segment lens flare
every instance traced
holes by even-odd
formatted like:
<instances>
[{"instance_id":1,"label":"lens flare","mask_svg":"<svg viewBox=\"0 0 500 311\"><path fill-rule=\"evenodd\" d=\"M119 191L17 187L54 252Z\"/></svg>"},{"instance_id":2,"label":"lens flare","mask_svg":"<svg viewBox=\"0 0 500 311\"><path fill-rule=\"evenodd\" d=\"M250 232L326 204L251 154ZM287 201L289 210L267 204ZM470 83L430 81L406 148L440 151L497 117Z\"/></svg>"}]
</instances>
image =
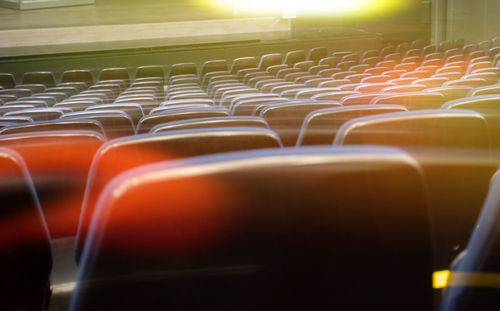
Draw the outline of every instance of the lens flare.
<instances>
[{"instance_id":1,"label":"lens flare","mask_svg":"<svg viewBox=\"0 0 500 311\"><path fill-rule=\"evenodd\" d=\"M402 8L410 2L409 0L313 0L304 1L298 0L211 0L212 5L218 10L232 10L236 14L279 14L286 18L288 17L303 16L359 16L374 15L388 12Z\"/></svg>"}]
</instances>

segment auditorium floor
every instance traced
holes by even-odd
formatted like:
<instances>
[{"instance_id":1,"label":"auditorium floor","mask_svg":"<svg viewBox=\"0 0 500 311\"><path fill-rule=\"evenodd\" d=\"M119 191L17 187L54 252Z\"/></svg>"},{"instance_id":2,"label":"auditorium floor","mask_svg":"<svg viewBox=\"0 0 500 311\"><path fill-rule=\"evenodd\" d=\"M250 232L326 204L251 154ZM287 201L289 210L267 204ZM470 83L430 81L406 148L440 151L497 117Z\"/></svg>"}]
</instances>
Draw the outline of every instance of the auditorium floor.
<instances>
[{"instance_id":1,"label":"auditorium floor","mask_svg":"<svg viewBox=\"0 0 500 311\"><path fill-rule=\"evenodd\" d=\"M19 11L12 9L0 8L0 30L63 27L102 25L133 24L186 21L214 19L231 18L231 14L224 14L199 4L208 1L194 0L165 0L161 1L155 0L96 0L95 5L90 5Z\"/></svg>"}]
</instances>

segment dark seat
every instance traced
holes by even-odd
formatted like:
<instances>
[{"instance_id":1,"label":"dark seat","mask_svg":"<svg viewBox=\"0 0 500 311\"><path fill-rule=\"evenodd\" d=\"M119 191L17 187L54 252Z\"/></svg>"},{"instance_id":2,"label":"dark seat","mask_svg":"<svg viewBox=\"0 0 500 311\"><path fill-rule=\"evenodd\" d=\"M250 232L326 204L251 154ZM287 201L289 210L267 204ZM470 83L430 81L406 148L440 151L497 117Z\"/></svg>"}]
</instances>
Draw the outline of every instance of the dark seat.
<instances>
[{"instance_id":1,"label":"dark seat","mask_svg":"<svg viewBox=\"0 0 500 311\"><path fill-rule=\"evenodd\" d=\"M101 103L102 101L93 100L75 99L69 99L62 102L58 103L57 103L52 107L57 108L69 108L75 112L83 111L84 110L90 107L95 106Z\"/></svg>"},{"instance_id":2,"label":"dark seat","mask_svg":"<svg viewBox=\"0 0 500 311\"><path fill-rule=\"evenodd\" d=\"M283 59L282 55L278 53L273 53L275 54L269 54L263 55L260 59L260 61L257 67L261 70L266 70L268 67L282 64L283 60Z\"/></svg>"},{"instance_id":3,"label":"dark seat","mask_svg":"<svg viewBox=\"0 0 500 311\"><path fill-rule=\"evenodd\" d=\"M184 109L182 108L171 110L167 112L144 116L139 122L137 129L137 134L142 134L147 133L155 126L162 123L196 118L211 117L221 117L228 116L227 109L223 108L214 108L206 108Z\"/></svg>"},{"instance_id":4,"label":"dark seat","mask_svg":"<svg viewBox=\"0 0 500 311\"><path fill-rule=\"evenodd\" d=\"M500 294L497 281L499 272L499 254L500 247L499 230L500 220L499 218L500 200L499 196L500 192L500 175L497 171L492 181L487 198L484 204L479 218L476 224L475 229L468 242L466 250L457 259L452 266L441 310L446 311L471 311L476 310L493 311L500 309L500 302L498 298Z\"/></svg>"},{"instance_id":5,"label":"dark seat","mask_svg":"<svg viewBox=\"0 0 500 311\"><path fill-rule=\"evenodd\" d=\"M85 110L90 111L115 110L123 111L129 116L131 117L135 125L137 125L140 119L144 116L144 112L140 104L128 103L116 103L114 104L109 104L97 105L89 107Z\"/></svg>"},{"instance_id":6,"label":"dark seat","mask_svg":"<svg viewBox=\"0 0 500 311\"><path fill-rule=\"evenodd\" d=\"M98 121L102 126L106 134L106 139L113 139L115 138L133 135L135 134L135 129L134 124L132 119L129 115L122 111L116 110L98 110L96 111L83 111L79 112L69 113L63 116L62 119L89 119Z\"/></svg>"},{"instance_id":7,"label":"dark seat","mask_svg":"<svg viewBox=\"0 0 500 311\"><path fill-rule=\"evenodd\" d=\"M44 121L55 120L59 118L65 114L61 109L57 108L31 108L29 109L23 109L25 110L7 112L4 116L24 116L32 118L35 121Z\"/></svg>"},{"instance_id":8,"label":"dark seat","mask_svg":"<svg viewBox=\"0 0 500 311\"><path fill-rule=\"evenodd\" d=\"M19 84L14 87L16 88L27 89L31 90L33 94L44 92L47 88L44 84Z\"/></svg>"},{"instance_id":9,"label":"dark seat","mask_svg":"<svg viewBox=\"0 0 500 311\"><path fill-rule=\"evenodd\" d=\"M51 132L23 133L0 136L0 147L5 147L15 150L23 157L32 176L52 238L72 236L76 232L86 179L93 156L104 140L102 136L94 132L86 131L55 131Z\"/></svg>"},{"instance_id":10,"label":"dark seat","mask_svg":"<svg viewBox=\"0 0 500 311\"><path fill-rule=\"evenodd\" d=\"M18 97L14 95L5 94L1 94L0 92L0 101L1 99L3 103L6 103L10 101L14 101L14 100L18 99Z\"/></svg>"},{"instance_id":11,"label":"dark seat","mask_svg":"<svg viewBox=\"0 0 500 311\"><path fill-rule=\"evenodd\" d=\"M52 258L50 240L46 225L31 178L21 157L11 150L0 148L0 198L1 202L0 219L1 226L0 259L0 309L5 310L24 310L31 311L48 309L50 290L49 278L52 266Z\"/></svg>"},{"instance_id":12,"label":"dark seat","mask_svg":"<svg viewBox=\"0 0 500 311\"><path fill-rule=\"evenodd\" d=\"M284 98L278 97L267 97L261 98L243 99L239 100L232 105L231 110L231 114L235 116L251 116L256 108L260 105L265 104L271 104L288 102L289 100Z\"/></svg>"},{"instance_id":13,"label":"dark seat","mask_svg":"<svg viewBox=\"0 0 500 311\"><path fill-rule=\"evenodd\" d=\"M56 131L79 130L88 131L92 131L104 135L104 131L101 124L97 121L93 120L56 120L52 121L40 121L20 124L13 126L7 127L0 130L0 135L23 133L35 132Z\"/></svg>"},{"instance_id":14,"label":"dark seat","mask_svg":"<svg viewBox=\"0 0 500 311\"><path fill-rule=\"evenodd\" d=\"M5 105L0 107L0 115L5 116L6 113L13 111L18 111L26 109L31 109L36 107L33 105L27 104L23 104L21 105Z\"/></svg>"},{"instance_id":15,"label":"dark seat","mask_svg":"<svg viewBox=\"0 0 500 311\"><path fill-rule=\"evenodd\" d=\"M300 129L304 120L308 114L316 110L326 108L341 107L340 103L336 102L302 102L298 101L293 103L279 103L270 105L262 109L260 116L264 118L268 123L271 129L277 132L279 136L280 136L284 146L291 146L295 145L300 132Z\"/></svg>"},{"instance_id":16,"label":"dark seat","mask_svg":"<svg viewBox=\"0 0 500 311\"><path fill-rule=\"evenodd\" d=\"M394 105L354 105L347 107L329 108L317 110L309 113L305 119L301 129L300 134L297 140L296 146L309 145L331 145L336 135L339 128L346 122L353 119L366 116L385 113L407 111L405 107Z\"/></svg>"},{"instance_id":17,"label":"dark seat","mask_svg":"<svg viewBox=\"0 0 500 311\"><path fill-rule=\"evenodd\" d=\"M500 149L500 94L496 95L484 95L462 98L446 102L442 107L442 109L466 109L475 111L481 113L488 122L490 132L490 136L492 140L492 147L496 149Z\"/></svg>"},{"instance_id":18,"label":"dark seat","mask_svg":"<svg viewBox=\"0 0 500 311\"><path fill-rule=\"evenodd\" d=\"M125 311L138 309L211 310L366 310L432 310L432 294L431 283L432 263L425 187L418 167L408 155L393 149L365 148L334 148L330 147L280 151L258 151L201 157L177 162L164 162L130 171L113 180L101 195L82 259L79 282L73 298L71 311L106 310L109 305Z\"/></svg>"},{"instance_id":19,"label":"dark seat","mask_svg":"<svg viewBox=\"0 0 500 311\"><path fill-rule=\"evenodd\" d=\"M91 219L97 197L108 181L119 174L134 167L164 160L209 154L233 151L281 147L280 139L273 131L260 127L227 127L225 128L205 128L171 131L163 133L139 135L132 137L111 141L103 146L96 156L89 178L85 203L83 207L78 236L78 254L81 250L86 236L86 232Z\"/></svg>"},{"instance_id":20,"label":"dark seat","mask_svg":"<svg viewBox=\"0 0 500 311\"><path fill-rule=\"evenodd\" d=\"M208 61L203 64L201 72L201 76L204 77L207 73L216 72L227 72L228 70L227 60L212 60L212 61Z\"/></svg>"},{"instance_id":21,"label":"dark seat","mask_svg":"<svg viewBox=\"0 0 500 311\"><path fill-rule=\"evenodd\" d=\"M54 87L56 83L55 80L54 74L51 72L28 72L23 75L23 78L22 83L25 84L42 84L46 86L47 87Z\"/></svg>"},{"instance_id":22,"label":"dark seat","mask_svg":"<svg viewBox=\"0 0 500 311\"><path fill-rule=\"evenodd\" d=\"M83 82L87 84L87 86L94 84L94 79L92 73L88 70L71 70L63 72L61 79L61 82L65 83L70 82Z\"/></svg>"},{"instance_id":23,"label":"dark seat","mask_svg":"<svg viewBox=\"0 0 500 311\"><path fill-rule=\"evenodd\" d=\"M445 101L446 101L452 100L460 98L468 96L467 95L473 88L469 86L451 86L447 87L442 87L432 88L424 90L424 92L441 93L444 97Z\"/></svg>"},{"instance_id":24,"label":"dark seat","mask_svg":"<svg viewBox=\"0 0 500 311\"><path fill-rule=\"evenodd\" d=\"M236 74L239 71L243 69L252 68L256 68L257 66L257 61L255 57L241 57L243 58L238 58L233 60L230 71L232 74Z\"/></svg>"},{"instance_id":25,"label":"dark seat","mask_svg":"<svg viewBox=\"0 0 500 311\"><path fill-rule=\"evenodd\" d=\"M104 68L106 69L102 69L99 75L99 81L118 80L124 81L125 85L126 83L127 85L130 80L130 76L128 71L127 68Z\"/></svg>"},{"instance_id":26,"label":"dark seat","mask_svg":"<svg viewBox=\"0 0 500 311\"><path fill-rule=\"evenodd\" d=\"M9 73L0 73L0 86L7 89L12 88L13 88L16 86L16 82L13 74Z\"/></svg>"},{"instance_id":27,"label":"dark seat","mask_svg":"<svg viewBox=\"0 0 500 311\"><path fill-rule=\"evenodd\" d=\"M316 48L312 48L309 52L306 59L309 61L312 61L316 63L316 64L319 63L320 60L326 58L328 55L328 51L326 47L314 47Z\"/></svg>"},{"instance_id":28,"label":"dark seat","mask_svg":"<svg viewBox=\"0 0 500 311\"><path fill-rule=\"evenodd\" d=\"M24 97L28 97L32 95L32 91L29 89L13 88L15 89L6 89L0 90L0 95L13 95L17 97L18 98Z\"/></svg>"},{"instance_id":29,"label":"dark seat","mask_svg":"<svg viewBox=\"0 0 500 311\"><path fill-rule=\"evenodd\" d=\"M268 123L263 119L258 117L234 116L229 117L222 117L200 118L177 121L169 122L157 125L151 129L150 133L168 132L176 130L195 129L211 128L218 127L216 128L228 127L257 127L268 128Z\"/></svg>"},{"instance_id":30,"label":"dark seat","mask_svg":"<svg viewBox=\"0 0 500 311\"><path fill-rule=\"evenodd\" d=\"M434 240L437 253L436 262L438 269L446 269L459 252L463 250L469 237L485 197L491 177L498 167L498 160L491 157L488 125L484 117L472 110L431 110L391 113L359 118L347 122L338 130L334 145L364 144L373 145L386 145L402 147L413 155L422 166L428 187L431 206Z\"/></svg>"},{"instance_id":31,"label":"dark seat","mask_svg":"<svg viewBox=\"0 0 500 311\"><path fill-rule=\"evenodd\" d=\"M176 63L178 64L173 64L170 71L170 77L176 76L179 75L197 75L197 68L195 63Z\"/></svg>"},{"instance_id":32,"label":"dark seat","mask_svg":"<svg viewBox=\"0 0 500 311\"><path fill-rule=\"evenodd\" d=\"M164 71L163 66L155 65L151 65L149 66L141 66L137 68L135 75L135 79L146 78L150 78L154 77L155 78L159 78L160 80L164 80L165 76L165 72Z\"/></svg>"},{"instance_id":33,"label":"dark seat","mask_svg":"<svg viewBox=\"0 0 500 311\"><path fill-rule=\"evenodd\" d=\"M412 93L390 94L381 96L373 99L370 104L392 104L405 106L409 110L437 109L441 107L444 103L445 99L443 95L437 92L433 93L429 92L410 92Z\"/></svg>"}]
</instances>

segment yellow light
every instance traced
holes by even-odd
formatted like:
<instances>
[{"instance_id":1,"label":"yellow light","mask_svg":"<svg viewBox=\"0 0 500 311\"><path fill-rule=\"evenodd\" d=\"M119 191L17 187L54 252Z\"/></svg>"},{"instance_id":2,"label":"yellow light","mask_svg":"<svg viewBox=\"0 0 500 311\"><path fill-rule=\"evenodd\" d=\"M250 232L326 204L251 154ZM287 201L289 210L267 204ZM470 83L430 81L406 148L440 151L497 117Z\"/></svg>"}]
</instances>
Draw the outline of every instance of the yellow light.
<instances>
[{"instance_id":1,"label":"yellow light","mask_svg":"<svg viewBox=\"0 0 500 311\"><path fill-rule=\"evenodd\" d=\"M433 273L433 288L435 289L439 289L446 288L448 284L448 281L450 277L450 271L448 270L445 270L441 271L437 271Z\"/></svg>"},{"instance_id":2,"label":"yellow light","mask_svg":"<svg viewBox=\"0 0 500 311\"><path fill-rule=\"evenodd\" d=\"M320 15L337 16L351 16L370 15L390 11L402 7L411 1L405 0L309 0L305 1L301 0L211 0L218 9L232 10L236 13L247 14L279 14L285 16L293 16L295 14L302 16L316 16Z\"/></svg>"}]
</instances>

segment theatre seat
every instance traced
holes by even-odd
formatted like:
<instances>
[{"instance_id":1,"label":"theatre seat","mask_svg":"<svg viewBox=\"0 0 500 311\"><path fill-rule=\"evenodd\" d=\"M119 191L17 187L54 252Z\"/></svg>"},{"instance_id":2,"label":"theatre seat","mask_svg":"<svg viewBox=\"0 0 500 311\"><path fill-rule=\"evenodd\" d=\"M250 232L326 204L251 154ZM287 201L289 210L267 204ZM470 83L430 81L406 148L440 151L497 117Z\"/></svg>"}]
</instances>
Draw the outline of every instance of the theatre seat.
<instances>
[{"instance_id":1,"label":"theatre seat","mask_svg":"<svg viewBox=\"0 0 500 311\"><path fill-rule=\"evenodd\" d=\"M258 127L267 128L269 127L266 121L262 118L250 116L232 116L230 117L220 117L200 118L177 121L164 123L157 125L151 129L150 133L169 132L169 131L191 129L205 129L217 127L217 128L228 127Z\"/></svg>"},{"instance_id":2,"label":"theatre seat","mask_svg":"<svg viewBox=\"0 0 500 311\"><path fill-rule=\"evenodd\" d=\"M23 78L22 83L25 84L42 84L46 86L47 87L54 87L56 83L55 82L55 78L53 73L51 72L28 72L23 75Z\"/></svg>"},{"instance_id":3,"label":"theatre seat","mask_svg":"<svg viewBox=\"0 0 500 311\"><path fill-rule=\"evenodd\" d=\"M56 131L21 133L6 135L0 135L0 146L14 150L22 156L32 177L52 238L75 236L88 171L95 153L104 141L103 137L96 132L86 131L67 131Z\"/></svg>"},{"instance_id":4,"label":"theatre seat","mask_svg":"<svg viewBox=\"0 0 500 311\"><path fill-rule=\"evenodd\" d=\"M299 135L301 126L305 118L309 113L319 109L327 108L340 107L340 103L336 102L303 102L297 101L293 103L283 103L271 104L261 110L260 116L266 120L272 130L276 131L282 140L284 146L294 146Z\"/></svg>"},{"instance_id":5,"label":"theatre seat","mask_svg":"<svg viewBox=\"0 0 500 311\"><path fill-rule=\"evenodd\" d=\"M141 66L137 68L135 75L135 79L148 78L157 78L163 81L165 77L165 73L163 67L164 66L156 65L151 65L149 66Z\"/></svg>"},{"instance_id":6,"label":"theatre seat","mask_svg":"<svg viewBox=\"0 0 500 311\"><path fill-rule=\"evenodd\" d=\"M495 95L482 95L462 98L446 102L442 107L442 109L466 109L478 112L485 117L488 122L490 133L490 137L492 141L492 147L496 149L500 149L500 94Z\"/></svg>"},{"instance_id":7,"label":"theatre seat","mask_svg":"<svg viewBox=\"0 0 500 311\"><path fill-rule=\"evenodd\" d=\"M50 290L49 278L52 266L52 259L50 239L44 217L40 207L37 195L23 160L20 155L11 150L0 148L0 198L1 202L0 217L1 244L0 251L0 310L24 310L31 311L48 309Z\"/></svg>"},{"instance_id":8,"label":"theatre seat","mask_svg":"<svg viewBox=\"0 0 500 311\"><path fill-rule=\"evenodd\" d=\"M259 127L223 127L219 128L203 128L171 131L154 134L139 135L111 141L104 145L97 153L89 176L85 200L82 211L77 239L78 244L77 255L81 252L85 240L97 197L106 184L117 175L128 169L155 162L193 156L233 151L281 147L281 142L277 134L267 128Z\"/></svg>"},{"instance_id":9,"label":"theatre seat","mask_svg":"<svg viewBox=\"0 0 500 311\"><path fill-rule=\"evenodd\" d=\"M337 132L341 125L350 120L361 117L366 116L385 113L407 111L407 110L404 106L392 105L352 105L348 107L328 108L316 110L308 114L304 121L297 141L296 146L313 145L330 145L332 144Z\"/></svg>"},{"instance_id":10,"label":"theatre seat","mask_svg":"<svg viewBox=\"0 0 500 311\"><path fill-rule=\"evenodd\" d=\"M162 123L183 120L196 118L209 117L221 117L228 116L227 108L217 108L211 107L209 108L190 108L192 109L183 108L175 109L160 113L145 116L140 120L136 130L137 134L142 134L147 133L155 126Z\"/></svg>"},{"instance_id":11,"label":"theatre seat","mask_svg":"<svg viewBox=\"0 0 500 311\"><path fill-rule=\"evenodd\" d=\"M365 144L370 145L389 145L403 148L412 154L421 165L428 185L433 227L433 240L437 251L436 264L439 269L447 269L452 260L464 249L469 236L473 228L486 194L491 177L498 167L499 159L492 157L488 123L482 115L474 111L458 110L430 110L382 114L354 119L345 123L338 131L333 145Z\"/></svg>"},{"instance_id":12,"label":"theatre seat","mask_svg":"<svg viewBox=\"0 0 500 311\"><path fill-rule=\"evenodd\" d=\"M131 117L125 113L121 111L117 110L97 110L95 111L84 111L65 114L60 120L66 120L70 119L75 120L89 119L98 121L102 126L105 132L106 139L112 139L136 134L133 121Z\"/></svg>"},{"instance_id":13,"label":"theatre seat","mask_svg":"<svg viewBox=\"0 0 500 311\"><path fill-rule=\"evenodd\" d=\"M104 68L106 69L102 69L99 75L99 81L107 83L109 81L120 80L124 82L127 85L130 80L130 76L128 71L127 68Z\"/></svg>"},{"instance_id":14,"label":"theatre seat","mask_svg":"<svg viewBox=\"0 0 500 311\"><path fill-rule=\"evenodd\" d=\"M0 130L0 135L23 133L35 132L56 131L75 130L92 131L104 135L104 131L101 124L97 121L93 120L56 120L52 121L45 121L31 122L8 127Z\"/></svg>"},{"instance_id":15,"label":"theatre seat","mask_svg":"<svg viewBox=\"0 0 500 311\"><path fill-rule=\"evenodd\" d=\"M13 74L9 73L0 73L0 86L7 89L9 88L13 88L16 86L16 82Z\"/></svg>"},{"instance_id":16,"label":"theatre seat","mask_svg":"<svg viewBox=\"0 0 500 311\"><path fill-rule=\"evenodd\" d=\"M433 309L431 282L432 263L425 187L418 166L412 158L399 150L380 148L328 148L297 149L254 151L192 158L177 162L164 162L127 171L112 181L101 194L82 257L78 284L72 299L71 311L107 310L108 306L122 310L155 310L162 309L195 310L402 310L417 311Z\"/></svg>"},{"instance_id":17,"label":"theatre seat","mask_svg":"<svg viewBox=\"0 0 500 311\"><path fill-rule=\"evenodd\" d=\"M500 294L499 288L495 285L499 272L499 256L500 242L499 238L500 180L500 173L496 172L491 184L487 198L483 206L481 213L471 237L468 242L466 250L455 261L451 267L451 272L443 300L441 310L446 311L470 311L477 310L492 311L500 309L500 302L498 298Z\"/></svg>"},{"instance_id":18,"label":"theatre seat","mask_svg":"<svg viewBox=\"0 0 500 311\"><path fill-rule=\"evenodd\" d=\"M94 81L94 80L93 76L91 72L87 70L69 70L62 73L61 82L65 83L68 82L83 82L87 84L87 86L93 85Z\"/></svg>"},{"instance_id":19,"label":"theatre seat","mask_svg":"<svg viewBox=\"0 0 500 311\"><path fill-rule=\"evenodd\" d=\"M64 115L63 109L55 108L32 108L28 109L23 109L25 110L7 112L4 116L24 116L32 118L35 121L45 121L54 120L59 118Z\"/></svg>"},{"instance_id":20,"label":"theatre seat","mask_svg":"<svg viewBox=\"0 0 500 311\"><path fill-rule=\"evenodd\" d=\"M385 95L378 97L376 97L369 103L377 105L384 104L393 104L405 106L409 110L437 109L441 107L444 104L445 100L444 96L442 94L435 92L407 92L409 93L391 94Z\"/></svg>"}]
</instances>

